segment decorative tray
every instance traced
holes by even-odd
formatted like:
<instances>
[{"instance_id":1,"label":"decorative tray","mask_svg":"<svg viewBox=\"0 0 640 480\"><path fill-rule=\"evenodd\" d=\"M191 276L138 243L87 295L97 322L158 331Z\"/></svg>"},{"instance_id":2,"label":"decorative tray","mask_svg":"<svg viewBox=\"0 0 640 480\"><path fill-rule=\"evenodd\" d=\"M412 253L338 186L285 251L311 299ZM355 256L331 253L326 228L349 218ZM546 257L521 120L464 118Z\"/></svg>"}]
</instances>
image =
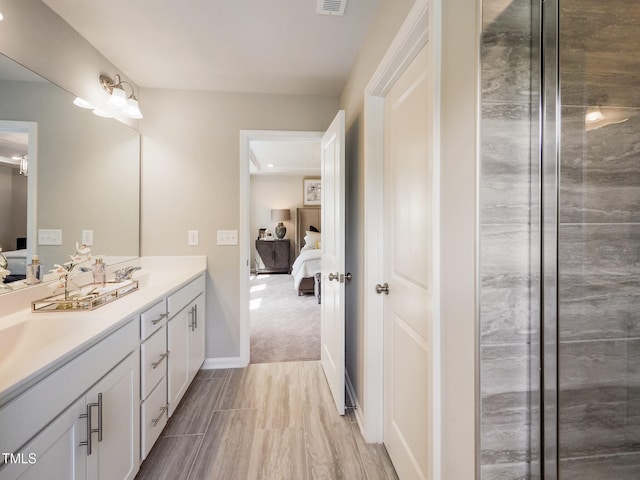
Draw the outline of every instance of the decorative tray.
<instances>
[{"instance_id":1,"label":"decorative tray","mask_svg":"<svg viewBox=\"0 0 640 480\"><path fill-rule=\"evenodd\" d=\"M107 282L103 285L101 284L91 284L66 294L58 294L38 300L32 301L32 312L58 312L81 311L89 311L104 305L129 294L135 291L139 288L139 284L138 280L127 280L122 282Z\"/></svg>"}]
</instances>

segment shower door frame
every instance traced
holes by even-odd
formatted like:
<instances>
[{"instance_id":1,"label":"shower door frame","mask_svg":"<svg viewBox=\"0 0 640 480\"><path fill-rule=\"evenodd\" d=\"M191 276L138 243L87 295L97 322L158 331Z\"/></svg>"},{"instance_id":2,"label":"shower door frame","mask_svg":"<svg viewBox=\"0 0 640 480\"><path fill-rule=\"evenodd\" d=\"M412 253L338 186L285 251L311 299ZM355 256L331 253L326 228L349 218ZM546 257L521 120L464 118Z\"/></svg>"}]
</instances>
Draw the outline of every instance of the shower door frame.
<instances>
[{"instance_id":1,"label":"shower door frame","mask_svg":"<svg viewBox=\"0 0 640 480\"><path fill-rule=\"evenodd\" d=\"M541 389L540 404L540 456L540 476L546 480L555 480L559 479L558 394L559 390L558 323L558 275L560 163L560 111L561 105L559 67L559 0L541 0L541 14L540 33L541 37L540 74L541 78L539 164L540 180L539 184L540 230L540 317L541 322L540 339L540 384Z\"/></svg>"}]
</instances>

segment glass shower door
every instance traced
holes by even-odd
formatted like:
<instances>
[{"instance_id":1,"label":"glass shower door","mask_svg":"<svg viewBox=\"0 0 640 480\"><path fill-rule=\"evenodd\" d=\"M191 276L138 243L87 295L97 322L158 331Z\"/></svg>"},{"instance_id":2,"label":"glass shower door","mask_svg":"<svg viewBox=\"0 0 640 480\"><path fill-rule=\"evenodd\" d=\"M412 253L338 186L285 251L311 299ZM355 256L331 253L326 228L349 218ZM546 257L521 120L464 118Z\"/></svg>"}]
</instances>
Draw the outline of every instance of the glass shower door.
<instances>
[{"instance_id":1,"label":"glass shower door","mask_svg":"<svg viewBox=\"0 0 640 480\"><path fill-rule=\"evenodd\" d=\"M560 0L558 11L558 74L559 84L557 176L558 187L557 206L557 406L557 468L559 479L604 479L627 480L640 478L640 6L634 1ZM554 160L543 154L543 164ZM554 305L545 298L545 306ZM545 359L554 353L545 352Z\"/></svg>"}]
</instances>

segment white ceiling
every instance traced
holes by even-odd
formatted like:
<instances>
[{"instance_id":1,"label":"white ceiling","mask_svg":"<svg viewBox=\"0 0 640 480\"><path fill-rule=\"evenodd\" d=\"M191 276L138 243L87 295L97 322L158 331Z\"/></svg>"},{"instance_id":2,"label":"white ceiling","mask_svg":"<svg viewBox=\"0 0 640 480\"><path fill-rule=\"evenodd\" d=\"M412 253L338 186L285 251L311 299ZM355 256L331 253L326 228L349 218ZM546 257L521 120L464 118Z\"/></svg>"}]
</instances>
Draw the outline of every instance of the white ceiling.
<instances>
[{"instance_id":1,"label":"white ceiling","mask_svg":"<svg viewBox=\"0 0 640 480\"><path fill-rule=\"evenodd\" d=\"M343 17L316 14L317 0L111 0L106 2L81 0L42 0L64 19L134 82L143 87L215 91L324 95L339 96L376 8L379 0L349 0Z\"/></svg>"},{"instance_id":2,"label":"white ceiling","mask_svg":"<svg viewBox=\"0 0 640 480\"><path fill-rule=\"evenodd\" d=\"M279 141L267 140L263 141L253 140L250 144L250 174L255 175L320 175L320 141Z\"/></svg>"}]
</instances>

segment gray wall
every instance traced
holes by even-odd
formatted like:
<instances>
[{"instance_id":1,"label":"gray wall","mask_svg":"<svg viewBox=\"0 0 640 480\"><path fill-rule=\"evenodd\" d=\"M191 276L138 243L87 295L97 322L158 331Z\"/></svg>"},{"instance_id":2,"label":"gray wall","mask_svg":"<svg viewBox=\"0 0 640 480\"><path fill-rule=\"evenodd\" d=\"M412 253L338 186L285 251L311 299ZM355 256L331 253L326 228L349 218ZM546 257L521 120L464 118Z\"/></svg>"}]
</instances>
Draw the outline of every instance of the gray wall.
<instances>
[{"instance_id":1,"label":"gray wall","mask_svg":"<svg viewBox=\"0 0 640 480\"><path fill-rule=\"evenodd\" d=\"M230 358L239 356L240 280L240 246L217 246L216 230L239 230L240 209L240 130L324 131L338 111L338 97L220 93L155 89L143 89L145 117L142 122L141 251L143 255L206 255L208 267L207 302L207 358ZM187 230L199 230L199 247L188 247Z\"/></svg>"},{"instance_id":2,"label":"gray wall","mask_svg":"<svg viewBox=\"0 0 640 480\"><path fill-rule=\"evenodd\" d=\"M629 2L561 1L560 52L561 116L558 279L559 366L558 423L560 479L636 479L640 470L640 258L638 220L640 216L640 108L639 82L640 11ZM482 85L481 222L481 462L483 479L536 478L540 427L537 399L538 332L538 232L535 226L537 214L537 155L529 155L535 148L536 106L536 63L529 63L537 37L531 30L532 4L521 0L484 0ZM593 128L584 121L588 107L598 106L612 123Z\"/></svg>"},{"instance_id":3,"label":"gray wall","mask_svg":"<svg viewBox=\"0 0 640 480\"><path fill-rule=\"evenodd\" d=\"M250 230L251 252L250 264L252 271L256 265L256 259L255 242L260 228L265 228L275 236L275 228L277 222L271 221L271 209L290 209L291 219L283 222L286 229L285 238L290 240L290 265L295 260L296 226L296 209L303 206L303 197L302 192L304 175L266 175L251 175L250 186L251 201L250 206Z\"/></svg>"},{"instance_id":4,"label":"gray wall","mask_svg":"<svg viewBox=\"0 0 640 480\"><path fill-rule=\"evenodd\" d=\"M640 10L636 3L617 0L604 4L593 0L567 0L561 2L560 31L561 52L562 120L560 207L559 294L559 368L560 464L561 478L590 479L613 478L618 480L637 479L640 475L640 226L640 58ZM623 122L587 130L585 115L587 106L599 106L607 118Z\"/></svg>"},{"instance_id":5,"label":"gray wall","mask_svg":"<svg viewBox=\"0 0 640 480\"><path fill-rule=\"evenodd\" d=\"M535 478L535 466L538 425L537 396L538 375L532 373L537 365L538 321L535 282L538 273L534 268L536 257L529 245L537 240L535 191L537 157L532 157L531 150L532 103L538 100L529 93L537 87L531 84L532 4L527 0L483 0L481 157L480 170L480 270L481 441L480 456L482 479Z\"/></svg>"}]
</instances>

